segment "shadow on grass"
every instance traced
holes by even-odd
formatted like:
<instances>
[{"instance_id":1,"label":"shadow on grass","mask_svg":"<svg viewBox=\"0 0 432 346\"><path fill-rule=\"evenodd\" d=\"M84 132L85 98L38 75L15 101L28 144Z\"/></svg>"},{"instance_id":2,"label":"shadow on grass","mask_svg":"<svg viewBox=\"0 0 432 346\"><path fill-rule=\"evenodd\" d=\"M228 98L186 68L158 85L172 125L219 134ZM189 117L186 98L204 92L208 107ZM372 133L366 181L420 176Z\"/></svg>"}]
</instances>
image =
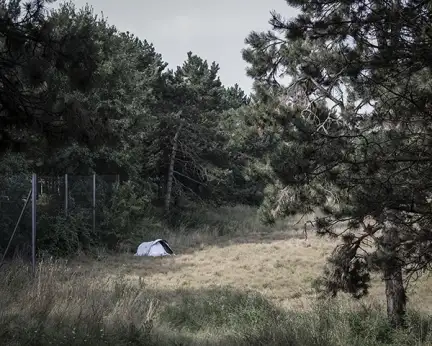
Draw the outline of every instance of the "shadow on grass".
<instances>
[{"instance_id":1,"label":"shadow on grass","mask_svg":"<svg viewBox=\"0 0 432 346\"><path fill-rule=\"evenodd\" d=\"M282 220L278 220L274 225L265 225L260 221L257 209L252 207L238 205L230 208L226 207L198 210L188 215L194 222L188 222L182 227L168 231L162 235L173 247L175 252L179 254L189 254L209 246L227 247L236 244L258 244L293 239L305 239L304 227L305 223L309 236L313 233L312 227L307 221L313 220L316 214L292 216Z\"/></svg>"},{"instance_id":2,"label":"shadow on grass","mask_svg":"<svg viewBox=\"0 0 432 346\"><path fill-rule=\"evenodd\" d=\"M192 345L206 344L211 345L278 345L309 346L351 345L356 346L371 345L429 345L432 341L432 317L425 317L411 311L408 316L408 329L396 331L389 326L382 311L372 308L361 311L347 311L331 301L317 303L311 312L287 311L280 309L270 302L262 295L252 291L240 291L228 287L220 288L193 290L177 290L176 300L171 299L159 315L163 325L178 339L189 338L185 344ZM173 297L173 293L169 293L166 297Z\"/></svg>"},{"instance_id":3,"label":"shadow on grass","mask_svg":"<svg viewBox=\"0 0 432 346\"><path fill-rule=\"evenodd\" d=\"M16 267L13 271L5 272L0 285L0 339L3 345L209 345L275 345L310 346L351 345L355 346L410 345L430 345L432 341L432 319L415 314L409 314L409 329L396 331L389 327L381 311L377 310L357 311L347 311L331 302L319 304L310 312L284 311L267 300L264 296L252 291L239 291L226 286L207 289L150 290L145 285L133 284L121 278L108 284L99 280L96 274L90 273L84 276L78 276L68 267L54 263L45 263L39 267L36 280L29 279L27 267Z\"/></svg>"}]
</instances>

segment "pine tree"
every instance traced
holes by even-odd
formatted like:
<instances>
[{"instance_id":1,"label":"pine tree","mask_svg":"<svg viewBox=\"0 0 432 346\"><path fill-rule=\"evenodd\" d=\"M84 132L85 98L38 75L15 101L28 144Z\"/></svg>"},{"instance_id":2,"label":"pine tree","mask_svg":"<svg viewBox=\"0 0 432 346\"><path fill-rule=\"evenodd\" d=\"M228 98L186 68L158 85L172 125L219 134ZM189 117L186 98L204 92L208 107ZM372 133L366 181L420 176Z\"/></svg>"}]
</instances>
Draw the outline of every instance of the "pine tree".
<instances>
[{"instance_id":1,"label":"pine tree","mask_svg":"<svg viewBox=\"0 0 432 346\"><path fill-rule=\"evenodd\" d=\"M0 152L5 150L35 152L64 145L67 141L76 141L87 146L103 143L109 133L105 116L90 112L84 95L93 87L100 57L97 56L98 44L94 39L94 35L97 30L90 17L81 16L82 22L72 21L77 18L72 5L66 4L53 15L48 13L44 6L52 1L33 0L26 3L19 1L3 1L0 5L0 115ZM65 30L64 24L73 24Z\"/></svg>"},{"instance_id":2,"label":"pine tree","mask_svg":"<svg viewBox=\"0 0 432 346\"><path fill-rule=\"evenodd\" d=\"M394 326L403 326L406 304L405 284L432 267L432 216L430 204L432 193L432 157L430 116L432 89L430 84L432 55L430 23L432 10L427 2L394 0L390 2L372 1L330 1L287 0L287 4L299 8L301 12L294 20L286 20L274 12L270 21L273 29L266 33L252 32L247 39L248 48L244 50L244 59L251 65L248 72L255 80L256 95L266 108L260 117L267 128L272 128L272 135L278 146L266 156L271 168L265 173L273 182L263 206L263 214L270 222L277 216L322 208L327 216L315 219L318 233L341 237L343 241L334 251L322 282L326 292L334 295L339 291L346 291L358 298L368 293L370 272L381 272L386 288L388 318ZM281 78L287 76L292 78L286 88Z\"/></svg>"},{"instance_id":3,"label":"pine tree","mask_svg":"<svg viewBox=\"0 0 432 346\"><path fill-rule=\"evenodd\" d=\"M223 121L223 112L229 109L236 108L249 101L240 87L225 88L222 84L218 75L219 67L215 62L210 64L205 60L188 51L186 61L174 71L168 70L165 75L165 83L162 89L161 105L158 111L160 121L157 142L159 146L158 156L159 180L159 199L164 200L165 214L170 214L172 204L176 204L182 199L190 199L196 201L214 201L219 195L220 186L224 184L229 174L229 158L224 151L223 144L227 140L220 126Z\"/></svg>"}]
</instances>

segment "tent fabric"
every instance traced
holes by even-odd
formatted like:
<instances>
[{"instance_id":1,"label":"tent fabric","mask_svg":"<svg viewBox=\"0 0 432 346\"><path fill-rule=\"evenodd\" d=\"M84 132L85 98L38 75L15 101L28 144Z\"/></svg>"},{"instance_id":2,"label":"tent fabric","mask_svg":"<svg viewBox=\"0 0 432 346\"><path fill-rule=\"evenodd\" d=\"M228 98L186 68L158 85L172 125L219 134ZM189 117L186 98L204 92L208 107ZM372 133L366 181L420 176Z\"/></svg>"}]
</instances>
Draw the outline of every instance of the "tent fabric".
<instances>
[{"instance_id":1,"label":"tent fabric","mask_svg":"<svg viewBox=\"0 0 432 346\"><path fill-rule=\"evenodd\" d=\"M151 257L162 256L173 255L174 253L173 251L165 240L161 239L159 239L152 241L148 242L144 242L139 245L136 253L135 256L153 256Z\"/></svg>"}]
</instances>

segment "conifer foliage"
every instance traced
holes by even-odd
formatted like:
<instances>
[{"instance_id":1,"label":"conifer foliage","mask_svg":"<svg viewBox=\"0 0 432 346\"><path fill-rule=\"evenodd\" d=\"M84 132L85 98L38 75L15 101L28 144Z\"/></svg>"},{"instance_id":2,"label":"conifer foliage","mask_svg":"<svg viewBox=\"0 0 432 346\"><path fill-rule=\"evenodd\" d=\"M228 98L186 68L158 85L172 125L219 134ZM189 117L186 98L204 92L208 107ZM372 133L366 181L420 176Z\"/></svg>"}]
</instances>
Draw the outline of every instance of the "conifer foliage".
<instances>
[{"instance_id":1,"label":"conifer foliage","mask_svg":"<svg viewBox=\"0 0 432 346\"><path fill-rule=\"evenodd\" d=\"M406 284L432 267L432 215L431 202L432 190L431 103L432 9L426 1L358 1L286 0L287 4L301 11L295 19L287 20L277 13L270 15L271 30L263 33L253 32L248 36L243 56L249 64L248 74L255 79L255 90L262 106L268 105L261 113L261 120L278 146L266 155L268 166L264 173L271 180L262 209L262 215L270 222L276 217L301 211L306 213L320 207L326 216L315 219L318 233L340 237L343 241L334 251L321 283L324 291L334 295L339 291L349 292L356 298L368 293L371 272L379 272L385 282L389 320L397 327L403 324L406 305Z\"/></svg>"},{"instance_id":2,"label":"conifer foliage","mask_svg":"<svg viewBox=\"0 0 432 346\"><path fill-rule=\"evenodd\" d=\"M7 198L9 205L22 206L22 185L28 184L28 176L34 172L53 182L66 173L70 175L119 175L123 184L109 201L99 191L97 198L103 213L94 232L87 232L88 226L84 218L58 212L58 207L63 205L61 194L49 195L49 205L45 206L46 217L38 216L42 231L38 232L40 249L55 255L74 251L91 245L118 248L120 242L133 242L134 233L142 241L143 224L158 224L161 220L178 222L179 211L186 213L192 210L191 205L248 202L248 197L257 194L252 184L246 184L236 156L231 151L230 134L226 130L228 113L248 104L249 98L239 86L225 87L220 80L218 63L208 62L185 48L185 62L173 70L167 69L168 65L152 44L127 32L122 32L94 13L89 5L77 9L72 1L50 6L53 1L35 0L0 0L0 174L1 198ZM19 207L0 216L0 254L4 250L19 213ZM13 253L24 239L15 242L8 253ZM22 229L29 227L23 220Z\"/></svg>"},{"instance_id":3,"label":"conifer foliage","mask_svg":"<svg viewBox=\"0 0 432 346\"><path fill-rule=\"evenodd\" d=\"M76 93L86 91L91 84L97 64L97 58L93 53L97 44L92 38L93 29L89 22L69 28L69 33L59 28L54 18L49 16L46 6L53 1L32 0L27 2L17 1L0 1L0 45L1 49L0 64L0 146L1 150L23 150L46 143L52 146L58 146L71 139L91 145L100 139L106 128L104 118L87 112L78 98L72 96ZM69 96L59 91L65 88L69 91Z\"/></svg>"}]
</instances>

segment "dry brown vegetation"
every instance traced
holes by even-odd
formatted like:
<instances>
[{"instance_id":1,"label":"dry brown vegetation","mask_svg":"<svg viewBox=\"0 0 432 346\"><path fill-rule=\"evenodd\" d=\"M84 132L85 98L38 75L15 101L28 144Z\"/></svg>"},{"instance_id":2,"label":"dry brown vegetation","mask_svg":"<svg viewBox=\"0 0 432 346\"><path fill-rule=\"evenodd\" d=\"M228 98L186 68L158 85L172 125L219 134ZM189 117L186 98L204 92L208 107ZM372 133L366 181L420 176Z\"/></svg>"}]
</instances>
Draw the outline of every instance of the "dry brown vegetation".
<instances>
[{"instance_id":1,"label":"dry brown vegetation","mask_svg":"<svg viewBox=\"0 0 432 346\"><path fill-rule=\"evenodd\" d=\"M251 234L215 242L211 245L202 245L193 251L178 246L180 252L176 256L165 258L139 258L126 255L110 257L98 262L87 262L84 267L90 268L104 277L115 278L122 277L130 282L144 282L146 286L157 290L166 289L189 288L193 289L210 288L216 286L230 286L237 289L249 289L259 292L280 306L296 309L308 309L315 300L315 294L311 284L321 274L326 258L334 248L334 241L312 235L305 242L302 232ZM413 308L428 312L432 310L432 278L425 276L411 288L410 303ZM374 304L384 304L384 287L377 275L369 296L359 303ZM346 297L340 299L346 301Z\"/></svg>"},{"instance_id":2,"label":"dry brown vegetation","mask_svg":"<svg viewBox=\"0 0 432 346\"><path fill-rule=\"evenodd\" d=\"M275 230L266 229L249 219L242 224L234 219L235 228L230 235L220 236L220 228L214 226L188 234L178 230L165 236L176 252L176 256L161 258L138 258L131 254L111 255L101 252L96 259L84 256L68 261L44 261L39 264L36 281L32 281L27 267L15 262L3 270L0 288L0 339L16 345L75 344L108 344L112 345L135 344L163 345L176 344L315 345L428 345L431 340L431 324L426 315L432 306L431 279L425 277L412 287L410 293L410 307L420 313L411 315L410 332L392 333L386 324L383 311L383 287L377 276L369 297L356 303L343 295L333 302L317 303L311 282L321 273L326 257L334 247L334 241L310 235L306 241L301 228L294 220L278 224ZM249 210L241 209L243 214Z\"/></svg>"}]
</instances>

